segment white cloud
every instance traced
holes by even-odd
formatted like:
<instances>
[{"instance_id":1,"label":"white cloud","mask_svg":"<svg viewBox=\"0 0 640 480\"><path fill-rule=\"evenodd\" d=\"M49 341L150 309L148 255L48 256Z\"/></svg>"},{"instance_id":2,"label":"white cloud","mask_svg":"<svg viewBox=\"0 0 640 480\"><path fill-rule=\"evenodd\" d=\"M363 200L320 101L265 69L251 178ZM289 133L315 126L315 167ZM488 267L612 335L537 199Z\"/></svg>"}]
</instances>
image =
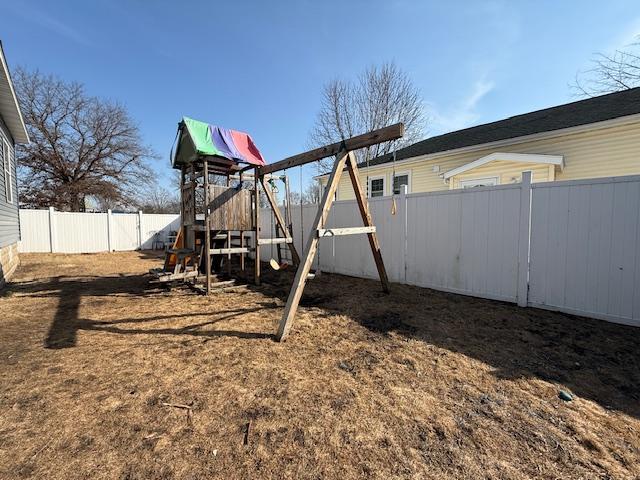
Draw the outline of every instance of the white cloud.
<instances>
[{"instance_id":1,"label":"white cloud","mask_svg":"<svg viewBox=\"0 0 640 480\"><path fill-rule=\"evenodd\" d=\"M470 93L459 102L449 108L440 109L436 104L432 104L428 109L431 121L430 126L433 134L439 134L461 129L471 126L477 123L481 116L477 109L478 104L487 94L493 90L495 86L494 82L486 80L484 77L475 82Z\"/></svg>"}]
</instances>

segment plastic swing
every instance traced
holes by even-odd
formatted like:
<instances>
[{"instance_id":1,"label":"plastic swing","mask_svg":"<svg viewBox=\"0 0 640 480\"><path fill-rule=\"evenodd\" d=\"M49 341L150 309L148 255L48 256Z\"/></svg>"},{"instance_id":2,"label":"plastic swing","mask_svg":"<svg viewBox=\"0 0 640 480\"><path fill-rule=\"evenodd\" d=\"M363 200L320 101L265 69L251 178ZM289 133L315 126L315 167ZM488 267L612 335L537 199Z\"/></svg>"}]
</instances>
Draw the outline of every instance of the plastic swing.
<instances>
[{"instance_id":1,"label":"plastic swing","mask_svg":"<svg viewBox=\"0 0 640 480\"><path fill-rule=\"evenodd\" d=\"M287 268L289 264L286 262L279 262L274 256L273 252L274 246L273 241L270 245L270 257L269 264L272 269L276 271L282 270ZM270 234L272 238L277 238L277 233L274 229L274 213L272 210L270 213ZM267 182L272 192L276 194L279 192L276 184L274 179L270 178Z\"/></svg>"}]
</instances>

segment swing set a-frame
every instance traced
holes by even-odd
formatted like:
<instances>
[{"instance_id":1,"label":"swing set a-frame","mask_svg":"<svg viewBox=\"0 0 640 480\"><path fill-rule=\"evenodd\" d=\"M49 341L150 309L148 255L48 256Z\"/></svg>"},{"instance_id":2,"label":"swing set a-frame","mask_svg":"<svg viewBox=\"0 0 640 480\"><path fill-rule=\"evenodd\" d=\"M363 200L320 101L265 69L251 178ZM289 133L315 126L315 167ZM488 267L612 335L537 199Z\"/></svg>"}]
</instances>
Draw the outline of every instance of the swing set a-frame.
<instances>
[{"instance_id":1,"label":"swing set a-frame","mask_svg":"<svg viewBox=\"0 0 640 480\"><path fill-rule=\"evenodd\" d=\"M305 152L271 164L266 164L249 136L243 133L224 129L185 118L179 127L177 149L172 159L173 167L181 169L181 226L179 236L182 240L168 250L164 270L156 272L158 277L172 280L189 278L195 281L201 277L200 272L204 269L205 293L212 292L212 269L220 270L220 265L216 263L226 257L228 272L231 273L231 255L240 255L240 268L245 269L245 254L254 253L254 284L260 285L261 270L260 245L287 245L297 271L275 336L278 341L284 340L289 334L322 237L361 234L367 235L383 290L389 293L389 284L366 193L360 181L359 169L353 151L381 143L400 139L404 133L404 125L399 123ZM276 172L302 166L335 155L333 167L323 193L302 255L295 249L291 228L279 208L271 185L276 178L284 181L288 190L287 175L277 176ZM340 179L346 169L349 176L363 223L360 227L325 228ZM260 238L260 186L263 191L276 223L276 233L282 233L283 237ZM253 180L251 189L244 188L243 182ZM223 177L223 182L211 182L213 176ZM287 195L284 203L285 209L289 208Z\"/></svg>"}]
</instances>

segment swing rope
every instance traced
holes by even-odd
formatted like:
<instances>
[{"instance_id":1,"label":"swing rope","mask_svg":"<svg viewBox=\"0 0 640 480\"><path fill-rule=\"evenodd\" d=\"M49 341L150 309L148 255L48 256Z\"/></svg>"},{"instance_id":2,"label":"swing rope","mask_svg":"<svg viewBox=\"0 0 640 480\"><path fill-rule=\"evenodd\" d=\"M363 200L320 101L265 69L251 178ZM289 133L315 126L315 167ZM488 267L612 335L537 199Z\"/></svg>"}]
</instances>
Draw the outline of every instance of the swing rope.
<instances>
[{"instance_id":1,"label":"swing rope","mask_svg":"<svg viewBox=\"0 0 640 480\"><path fill-rule=\"evenodd\" d=\"M274 231L274 215L273 210L271 210L270 217L270 236L273 240L273 238L277 237L277 236ZM273 253L273 249L274 245L272 240L270 246L270 258L272 259L274 258Z\"/></svg>"},{"instance_id":2,"label":"swing rope","mask_svg":"<svg viewBox=\"0 0 640 480\"><path fill-rule=\"evenodd\" d=\"M300 187L300 201L299 199L300 207L300 222L301 242L301 246L304 250L304 221L303 208L302 197L303 179L302 166L299 167Z\"/></svg>"},{"instance_id":3,"label":"swing rope","mask_svg":"<svg viewBox=\"0 0 640 480\"><path fill-rule=\"evenodd\" d=\"M320 239L318 239L317 258L317 274L320 274L321 266L320 268L321 262L321 246ZM320 173L320 161L318 158L316 170ZM320 227L320 228L324 229L324 223L323 221ZM320 202L321 195L317 196ZM320 182L318 182L319 187L320 189Z\"/></svg>"}]
</instances>

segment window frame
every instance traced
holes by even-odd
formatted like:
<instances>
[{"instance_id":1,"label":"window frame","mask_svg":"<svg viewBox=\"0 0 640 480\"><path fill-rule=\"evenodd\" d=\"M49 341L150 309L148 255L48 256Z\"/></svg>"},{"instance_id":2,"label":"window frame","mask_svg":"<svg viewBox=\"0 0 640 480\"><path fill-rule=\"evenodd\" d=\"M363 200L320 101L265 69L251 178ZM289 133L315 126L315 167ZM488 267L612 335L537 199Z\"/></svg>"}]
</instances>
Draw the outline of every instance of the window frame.
<instances>
[{"instance_id":1,"label":"window frame","mask_svg":"<svg viewBox=\"0 0 640 480\"><path fill-rule=\"evenodd\" d=\"M396 194L395 191L395 178L402 176L407 176L407 193L411 193L412 189L411 187L412 183L411 172L410 170L406 171L399 171L391 174L391 184L392 194L397 195L402 194L402 189L400 189L400 192Z\"/></svg>"},{"instance_id":2,"label":"window frame","mask_svg":"<svg viewBox=\"0 0 640 480\"><path fill-rule=\"evenodd\" d=\"M486 177L472 178L459 181L459 185L461 189L470 188L482 187L495 186L500 185L500 176L489 176L491 177ZM485 180L495 180L495 183L491 185L472 185L470 184L479 182Z\"/></svg>"},{"instance_id":3,"label":"window frame","mask_svg":"<svg viewBox=\"0 0 640 480\"><path fill-rule=\"evenodd\" d=\"M368 183L368 198L377 198L386 196L386 179L385 175L378 175L374 176L369 176ZM382 180L382 195L379 195L374 197L373 195L372 184L374 180Z\"/></svg>"},{"instance_id":4,"label":"window frame","mask_svg":"<svg viewBox=\"0 0 640 480\"><path fill-rule=\"evenodd\" d=\"M13 180L11 158L11 147L6 139L3 136L2 140L3 158L3 175L5 186L5 199L6 203L13 204Z\"/></svg>"}]
</instances>

